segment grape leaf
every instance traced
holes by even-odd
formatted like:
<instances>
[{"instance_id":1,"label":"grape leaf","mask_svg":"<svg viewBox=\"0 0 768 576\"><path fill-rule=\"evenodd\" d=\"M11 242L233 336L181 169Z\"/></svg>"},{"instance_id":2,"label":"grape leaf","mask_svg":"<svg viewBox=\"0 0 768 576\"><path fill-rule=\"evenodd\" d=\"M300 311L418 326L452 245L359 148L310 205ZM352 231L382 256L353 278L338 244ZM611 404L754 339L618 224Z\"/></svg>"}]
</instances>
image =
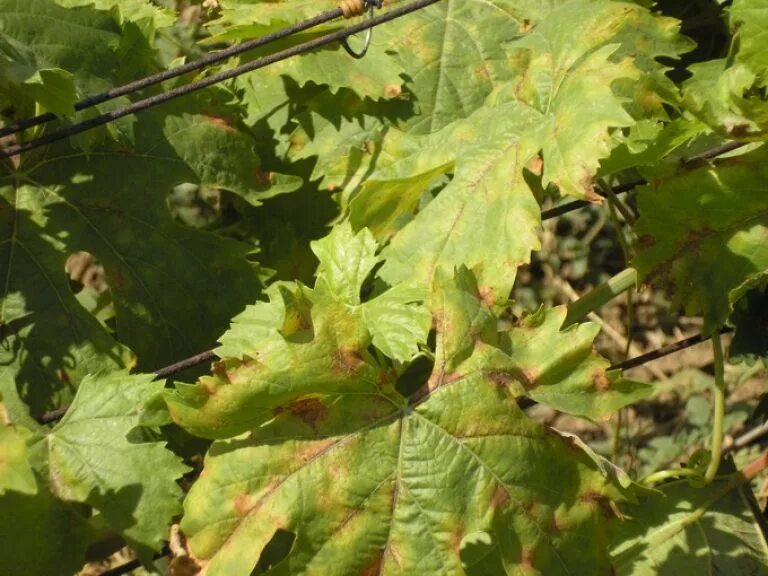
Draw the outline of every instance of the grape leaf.
<instances>
[{"instance_id":1,"label":"grape leaf","mask_svg":"<svg viewBox=\"0 0 768 576\"><path fill-rule=\"evenodd\" d=\"M206 437L225 438L249 429L273 417L275 413L284 410L312 410L312 394L354 390L385 378L386 366L380 366L367 350L374 338L386 348L401 354L417 351L418 344L426 340L428 325L415 296L398 292L394 295L383 294L360 305L360 286L377 261L374 253L376 246L368 230L354 235L349 225L342 225L313 247L321 260L315 290L294 283L282 283L268 292L270 303L256 303L234 319L232 329L221 338L222 346L216 353L227 354L211 376L204 377L195 385L180 384L167 398L171 414L176 421L194 433ZM374 321L393 313L404 322L396 326L368 326L365 319ZM411 309L411 313L401 310L400 305Z\"/></svg>"},{"instance_id":2,"label":"grape leaf","mask_svg":"<svg viewBox=\"0 0 768 576\"><path fill-rule=\"evenodd\" d=\"M687 110L696 115L699 119L728 137L743 139L763 139L768 131L768 100L762 98L754 88L757 78L756 73L740 61L729 67L727 61L723 59L696 64L689 67L694 76L683 85L684 102Z\"/></svg>"},{"instance_id":3,"label":"grape leaf","mask_svg":"<svg viewBox=\"0 0 768 576\"><path fill-rule=\"evenodd\" d=\"M164 117L144 116L135 126L136 149L110 145L92 151L88 157L62 144L24 158L18 169L5 162L0 168L0 260L3 264L3 288L0 318L4 323L2 363L15 366L17 383L36 414L65 401L84 374L119 368L132 362L127 350L76 302L63 269L69 254L83 250L95 255L103 265L115 305L118 338L136 353L140 367L150 370L208 348L232 315L258 294L259 282L256 268L246 260L248 246L173 223L164 198L174 185L186 182L219 185L258 195L258 159L254 159L249 140L211 118L181 114ZM227 293L227 298L209 298L212 289ZM219 145L231 152L226 156L217 156ZM206 140L189 139L189 134L206 135ZM60 397L51 397L50 388L56 388ZM229 137L216 137L217 131Z\"/></svg>"},{"instance_id":4,"label":"grape leaf","mask_svg":"<svg viewBox=\"0 0 768 576\"><path fill-rule=\"evenodd\" d=\"M521 139L525 129L531 126L531 115L525 107L514 104L481 110L467 121L428 138L434 142L441 142L437 153L425 163L423 155L413 161L422 174L440 166L449 167L446 161L456 154L454 178L431 203L392 238L383 252L385 262L378 275L391 285L404 281L415 282L427 288L438 268L449 270L461 265L474 269L489 301L505 303L513 285L517 267L527 262L531 251L540 247L536 232L540 222L539 207L523 176L523 171L530 159L536 155L537 148ZM388 199L402 208L409 206L397 197L399 188L388 188ZM384 179L373 176L368 194L375 194ZM395 165L390 170L398 170L401 166Z\"/></svg>"},{"instance_id":5,"label":"grape leaf","mask_svg":"<svg viewBox=\"0 0 768 576\"><path fill-rule=\"evenodd\" d=\"M723 325L732 312L734 303L765 275L768 268L768 195L765 190L767 150L761 148L750 153L668 174L661 171L650 177L651 184L639 192L639 209L641 216L635 229L639 238L634 263L643 279L665 289L672 298L673 305L684 306L687 314L702 314L704 318L704 332L709 334Z\"/></svg>"},{"instance_id":6,"label":"grape leaf","mask_svg":"<svg viewBox=\"0 0 768 576\"><path fill-rule=\"evenodd\" d=\"M738 48L737 59L746 64L760 76L763 86L768 82L768 57L765 47L768 42L768 3L764 0L734 0L729 9L730 26L736 32L735 38Z\"/></svg>"},{"instance_id":7,"label":"grape leaf","mask_svg":"<svg viewBox=\"0 0 768 576\"><path fill-rule=\"evenodd\" d=\"M401 362L411 361L418 353L418 345L425 342L432 323L432 318L427 309L413 305L422 300L423 292L417 287L403 282L363 305L363 317L371 334L373 345L388 357Z\"/></svg>"},{"instance_id":8,"label":"grape leaf","mask_svg":"<svg viewBox=\"0 0 768 576\"><path fill-rule=\"evenodd\" d=\"M114 372L108 375L86 377L80 384L76 397L64 417L45 437L37 449L44 450L48 458L48 472L53 493L62 500L87 503L100 511L107 524L125 536L130 542L159 551L161 541L167 538L167 530L173 516L179 513L182 493L175 480L188 470L179 459L164 447L164 443L131 436L139 424L144 402L164 389L163 382L153 381L154 375L130 375L126 372Z\"/></svg>"},{"instance_id":9,"label":"grape leaf","mask_svg":"<svg viewBox=\"0 0 768 576\"><path fill-rule=\"evenodd\" d=\"M501 382L493 368L501 351L483 339L492 335L496 320L485 307L468 272L460 272L456 279L438 278L431 305L437 321L436 366L428 382L412 398L396 400L376 379L360 380L349 390L327 388L277 410L269 421L240 438L214 443L205 461L205 471L187 497L182 525L192 554L207 574L250 575L265 545L279 529L297 536L287 558L269 572L274 574L323 573L430 574L462 572L462 549L467 537L482 531L503 544L503 558L510 574L524 569L550 575L582 573L609 574L609 568L603 545L623 490L599 470L594 460L566 438L528 419L515 404L521 388L515 381Z\"/></svg>"},{"instance_id":10,"label":"grape leaf","mask_svg":"<svg viewBox=\"0 0 768 576\"><path fill-rule=\"evenodd\" d=\"M31 433L23 428L6 425L0 422L0 496L7 491L13 491L26 494L34 494L37 490L36 481L31 467L28 460L27 443Z\"/></svg>"},{"instance_id":11,"label":"grape leaf","mask_svg":"<svg viewBox=\"0 0 768 576\"><path fill-rule=\"evenodd\" d=\"M626 506L626 519L610 534L613 560L617 576L671 576L683 573L724 574L736 576L763 576L768 574L768 548L766 540L765 523L756 504L751 509L748 502L755 500L748 487L732 490L722 496L723 482L717 482L705 488L695 488L683 480L663 486L660 493L643 496L637 504Z\"/></svg>"},{"instance_id":12,"label":"grape leaf","mask_svg":"<svg viewBox=\"0 0 768 576\"><path fill-rule=\"evenodd\" d=\"M580 324L561 330L567 314L567 307L557 307L547 311L542 310L524 319L520 326L515 327L503 336L507 339L503 346L512 359L515 372L522 375L527 394L532 399L561 411L597 419L610 415L622 407L648 396L653 390L652 386L622 379L619 373L606 372L610 362L593 352L593 343L600 330L599 325L590 323ZM569 360L566 368L561 361L566 356ZM552 349L558 350L557 356L551 354Z\"/></svg>"},{"instance_id":13,"label":"grape leaf","mask_svg":"<svg viewBox=\"0 0 768 576\"><path fill-rule=\"evenodd\" d=\"M700 63L690 67L693 76L683 86L686 108L720 132L734 138L763 140L768 132L768 99L764 90L768 84L768 58L765 54L765 44L768 37L768 4L763 0L735 0L729 10L730 27L734 32L730 56L726 59L718 59Z\"/></svg>"},{"instance_id":14,"label":"grape leaf","mask_svg":"<svg viewBox=\"0 0 768 576\"><path fill-rule=\"evenodd\" d=\"M34 495L11 491L0 495L0 515L4 520L0 525L0 554L3 560L3 574L9 576L49 576L53 574L74 574L84 565L86 549L95 537L94 531L73 507L65 505L51 496L49 492L42 489Z\"/></svg>"},{"instance_id":15,"label":"grape leaf","mask_svg":"<svg viewBox=\"0 0 768 576\"><path fill-rule=\"evenodd\" d=\"M150 20L155 29L163 28L173 25L176 19L172 11L155 5L151 0L53 0L59 5L68 8L92 5L99 10L117 10L120 15L119 21L124 19L136 22L143 20Z\"/></svg>"},{"instance_id":16,"label":"grape leaf","mask_svg":"<svg viewBox=\"0 0 768 576\"><path fill-rule=\"evenodd\" d=\"M364 282L379 260L376 254L377 244L370 231L364 229L355 235L350 226L340 226L333 229L329 235L322 239L312 243L312 248L320 262L317 272L318 282L316 286L333 297L350 306L356 306L361 303L360 292Z\"/></svg>"},{"instance_id":17,"label":"grape leaf","mask_svg":"<svg viewBox=\"0 0 768 576\"><path fill-rule=\"evenodd\" d=\"M408 89L414 95L419 114L410 122L410 130L416 133L426 133L438 131L458 119L467 117L483 105L486 97L497 87L513 77L503 44L519 35L525 25L519 2L512 0L490 0L482 2L468 2L460 0L446 0L414 13L376 31L377 37L384 37L388 48L396 52L398 60L409 80Z\"/></svg>"},{"instance_id":18,"label":"grape leaf","mask_svg":"<svg viewBox=\"0 0 768 576\"><path fill-rule=\"evenodd\" d=\"M111 87L111 79L116 68L120 66L115 50L120 41L121 30L111 14L106 11L95 10L92 6L69 9L56 5L52 0L30 0L23 2L12 0L0 0L0 37L5 36L4 44L11 42L18 50L20 46L26 54L22 62L26 64L25 68L15 67L15 71L26 79L34 75L38 70L59 69L70 72L74 83L80 93L93 93ZM60 97L45 91L48 98Z\"/></svg>"}]
</instances>

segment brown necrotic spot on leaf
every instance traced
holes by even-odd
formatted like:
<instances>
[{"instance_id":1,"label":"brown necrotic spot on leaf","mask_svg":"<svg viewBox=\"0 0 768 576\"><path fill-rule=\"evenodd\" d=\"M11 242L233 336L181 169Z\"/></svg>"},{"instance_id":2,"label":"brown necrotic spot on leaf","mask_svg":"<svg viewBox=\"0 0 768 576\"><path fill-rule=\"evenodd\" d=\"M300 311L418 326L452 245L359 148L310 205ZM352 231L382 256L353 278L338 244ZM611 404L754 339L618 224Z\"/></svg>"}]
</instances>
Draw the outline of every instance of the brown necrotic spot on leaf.
<instances>
[{"instance_id":1,"label":"brown necrotic spot on leaf","mask_svg":"<svg viewBox=\"0 0 768 576\"><path fill-rule=\"evenodd\" d=\"M259 187L266 187L270 186L274 178L273 173L268 171L264 171L260 169L256 169L253 173L253 177L255 184Z\"/></svg>"},{"instance_id":2,"label":"brown necrotic spot on leaf","mask_svg":"<svg viewBox=\"0 0 768 576\"><path fill-rule=\"evenodd\" d=\"M313 431L317 431L316 426L319 421L327 414L327 408L320 399L311 397L299 399L286 406L279 406L274 409L275 415L289 413L299 419L310 427Z\"/></svg>"},{"instance_id":3,"label":"brown necrotic spot on leaf","mask_svg":"<svg viewBox=\"0 0 768 576\"><path fill-rule=\"evenodd\" d=\"M226 119L218 116L208 115L202 116L203 120L225 130L234 132L235 130L231 123Z\"/></svg>"},{"instance_id":4,"label":"brown necrotic spot on leaf","mask_svg":"<svg viewBox=\"0 0 768 576\"><path fill-rule=\"evenodd\" d=\"M503 485L499 485L494 492L490 504L491 508L496 510L503 509L507 506L510 500L509 493L507 489Z\"/></svg>"},{"instance_id":5,"label":"brown necrotic spot on leaf","mask_svg":"<svg viewBox=\"0 0 768 576\"><path fill-rule=\"evenodd\" d=\"M581 500L595 508L602 514L602 516L608 519L613 519L618 518L618 514L611 500L607 497L591 490L587 490L581 497Z\"/></svg>"},{"instance_id":6,"label":"brown necrotic spot on leaf","mask_svg":"<svg viewBox=\"0 0 768 576\"><path fill-rule=\"evenodd\" d=\"M534 550L526 548L522 550L521 555L521 567L525 569L529 569L533 567L534 563Z\"/></svg>"},{"instance_id":7,"label":"brown necrotic spot on leaf","mask_svg":"<svg viewBox=\"0 0 768 576\"><path fill-rule=\"evenodd\" d=\"M340 349L335 361L333 369L335 373L340 373L349 374L354 372L364 365L364 361L357 350L345 349Z\"/></svg>"},{"instance_id":8,"label":"brown necrotic spot on leaf","mask_svg":"<svg viewBox=\"0 0 768 576\"><path fill-rule=\"evenodd\" d=\"M610 381L606 375L605 371L601 369L597 369L592 374L592 381L594 385L595 389L601 392L607 392L610 388Z\"/></svg>"},{"instance_id":9,"label":"brown necrotic spot on leaf","mask_svg":"<svg viewBox=\"0 0 768 576\"><path fill-rule=\"evenodd\" d=\"M399 97L402 93L402 89L401 85L395 84L387 84L384 89L384 94L386 98L394 98Z\"/></svg>"},{"instance_id":10,"label":"brown necrotic spot on leaf","mask_svg":"<svg viewBox=\"0 0 768 576\"><path fill-rule=\"evenodd\" d=\"M245 516L258 505L249 494L241 494L236 496L233 503L234 509L239 516Z\"/></svg>"},{"instance_id":11,"label":"brown necrotic spot on leaf","mask_svg":"<svg viewBox=\"0 0 768 576\"><path fill-rule=\"evenodd\" d=\"M644 248L648 248L653 247L656 243L656 239L652 235L648 234L644 234L638 238L638 243L640 247Z\"/></svg>"}]
</instances>

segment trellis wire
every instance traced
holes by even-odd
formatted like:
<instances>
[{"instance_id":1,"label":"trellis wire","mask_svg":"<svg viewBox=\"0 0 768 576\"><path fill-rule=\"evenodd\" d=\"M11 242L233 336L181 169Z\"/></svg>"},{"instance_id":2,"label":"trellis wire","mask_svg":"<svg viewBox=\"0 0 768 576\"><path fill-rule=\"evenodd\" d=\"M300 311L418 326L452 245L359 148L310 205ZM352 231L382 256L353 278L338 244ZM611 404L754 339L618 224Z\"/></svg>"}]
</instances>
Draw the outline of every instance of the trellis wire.
<instances>
[{"instance_id":1,"label":"trellis wire","mask_svg":"<svg viewBox=\"0 0 768 576\"><path fill-rule=\"evenodd\" d=\"M300 32L306 31L319 25L336 19L342 16L341 7L322 13L316 16L293 25L251 40L246 41L229 48L211 53L198 59L174 68L154 74L98 94L87 97L74 104L75 111L81 111L111 100L137 92L144 89L181 76L187 73L200 70L208 66L222 62L233 57L266 45ZM46 113L28 119L22 120L0 129L0 137L7 136L43 124L59 119L54 113Z\"/></svg>"},{"instance_id":2,"label":"trellis wire","mask_svg":"<svg viewBox=\"0 0 768 576\"><path fill-rule=\"evenodd\" d=\"M265 67L275 63L333 43L357 33L396 19L441 1L442 0L415 0L407 5L397 8L364 21L250 62L205 78L135 102L115 110L52 132L27 142L10 146L0 152L0 159L5 159L70 137L114 121L123 117L141 112L158 105L216 84Z\"/></svg>"}]
</instances>

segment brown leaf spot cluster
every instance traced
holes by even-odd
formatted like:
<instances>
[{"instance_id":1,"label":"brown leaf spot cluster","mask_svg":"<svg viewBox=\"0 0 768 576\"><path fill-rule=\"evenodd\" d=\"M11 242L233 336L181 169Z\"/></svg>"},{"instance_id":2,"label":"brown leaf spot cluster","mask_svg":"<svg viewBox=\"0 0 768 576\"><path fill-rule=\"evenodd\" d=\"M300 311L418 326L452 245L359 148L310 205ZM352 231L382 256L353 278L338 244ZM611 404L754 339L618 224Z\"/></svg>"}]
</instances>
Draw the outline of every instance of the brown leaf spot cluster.
<instances>
[{"instance_id":1,"label":"brown leaf spot cluster","mask_svg":"<svg viewBox=\"0 0 768 576\"><path fill-rule=\"evenodd\" d=\"M387 84L384 89L384 93L385 97L390 99L399 97L402 93L402 86L397 84Z\"/></svg>"}]
</instances>

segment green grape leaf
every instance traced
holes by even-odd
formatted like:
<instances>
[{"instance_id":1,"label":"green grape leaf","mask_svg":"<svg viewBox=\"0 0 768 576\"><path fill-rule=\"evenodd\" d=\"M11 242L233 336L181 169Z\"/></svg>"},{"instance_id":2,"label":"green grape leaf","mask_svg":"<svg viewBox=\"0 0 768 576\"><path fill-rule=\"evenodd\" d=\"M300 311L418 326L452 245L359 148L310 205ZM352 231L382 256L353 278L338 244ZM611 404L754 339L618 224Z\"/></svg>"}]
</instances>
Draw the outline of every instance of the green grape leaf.
<instances>
[{"instance_id":1,"label":"green grape leaf","mask_svg":"<svg viewBox=\"0 0 768 576\"><path fill-rule=\"evenodd\" d=\"M330 386L274 412L267 422L241 437L214 443L206 458L204 472L187 497L182 525L192 555L207 575L250 575L263 550L277 532L293 533L296 538L287 557L269 571L273 574L325 573L388 574L460 574L472 534L487 533L491 542L500 543L499 559L509 575L529 571L553 576L571 574L610 574L605 546L623 489L571 440L527 418L515 403L521 385L502 382L493 368L504 353L484 339L493 337L495 319L480 298L472 275L464 269L453 279L439 275L430 301L437 328L437 351L434 371L419 391L406 400L386 393L386 379L360 379L346 390ZM323 359L303 358L317 366ZM277 389L278 380L263 383Z\"/></svg>"},{"instance_id":2,"label":"green grape leaf","mask_svg":"<svg viewBox=\"0 0 768 576\"><path fill-rule=\"evenodd\" d=\"M718 59L695 64L689 68L693 75L683 86L685 108L723 134L733 138L764 140L768 130L768 99L764 90L768 84L768 58L765 47L768 36L768 5L764 0L735 0L729 8L730 26L734 33L730 54L727 59Z\"/></svg>"},{"instance_id":3,"label":"green grape leaf","mask_svg":"<svg viewBox=\"0 0 768 576\"><path fill-rule=\"evenodd\" d=\"M768 100L755 95L753 88L757 80L756 73L740 61L729 67L725 59L694 64L689 68L693 75L683 86L684 103L688 111L710 126L728 137L743 139L763 139L768 132Z\"/></svg>"},{"instance_id":4,"label":"green grape leaf","mask_svg":"<svg viewBox=\"0 0 768 576\"><path fill-rule=\"evenodd\" d=\"M735 41L738 47L737 60L746 64L760 76L764 86L768 81L768 55L765 48L768 43L768 5L765 0L734 0L729 9L729 17L731 28L736 31Z\"/></svg>"},{"instance_id":5,"label":"green grape leaf","mask_svg":"<svg viewBox=\"0 0 768 576\"><path fill-rule=\"evenodd\" d=\"M543 184L554 183L562 193L590 199L594 198L593 179L601 159L607 157L618 142L613 133L614 129L633 126L635 120L628 110L632 101L625 95L637 89L642 65L649 68L648 60L674 51L674 47L667 46L671 41L656 43L654 38L668 36L665 19L652 18L644 8L621 3L572 0L561 5L523 37L508 44L507 49L520 68L519 78L498 90L495 99L516 99L527 104L542 115L532 136L542 150L544 161ZM649 112L638 110L637 115L657 114L660 97L652 93L647 96L652 102L634 108L651 108ZM644 43L637 31L652 38ZM627 30L635 30L635 35L628 35Z\"/></svg>"},{"instance_id":6,"label":"green grape leaf","mask_svg":"<svg viewBox=\"0 0 768 576\"><path fill-rule=\"evenodd\" d=\"M217 129L229 133L231 129L201 116L182 115L162 117L144 116L135 126L136 149L111 144L84 155L62 144L24 158L18 169L7 163L0 165L0 260L3 264L3 289L0 299L0 321L5 325L0 356L5 366L13 366L18 387L36 414L69 401L73 388L86 374L113 370L132 363L130 353L76 301L64 270L69 254L85 250L102 262L115 307L117 332L121 343L136 352L140 369L152 370L210 347L231 318L259 293L258 271L246 258L250 247L204 232L173 223L164 197L176 185L186 182L257 191L252 171L259 169L250 149L251 141L231 135L226 146L232 157L216 157L223 141L212 136ZM203 141L189 139L189 133L211 136ZM209 297L218 290L227 297Z\"/></svg>"},{"instance_id":7,"label":"green grape leaf","mask_svg":"<svg viewBox=\"0 0 768 576\"><path fill-rule=\"evenodd\" d=\"M734 303L765 276L768 266L768 195L766 191L766 162L768 151L762 148L749 153L672 173L658 173L650 177L651 184L639 191L640 218L635 229L639 238L634 264L643 279L667 290L674 306L684 306L688 314L704 316L704 332L709 335L723 325L732 312Z\"/></svg>"},{"instance_id":8,"label":"green grape leaf","mask_svg":"<svg viewBox=\"0 0 768 576\"><path fill-rule=\"evenodd\" d=\"M8 53L8 44L23 52L22 66L14 66L17 80L23 81L34 76L38 70L60 69L72 73L72 79L80 93L94 93L111 87L111 77L120 65L115 49L119 45L121 31L113 16L109 12L95 9L91 6L69 9L57 5L51 0L30 0L23 2L12 0L0 0L0 46L4 45L3 52ZM56 97L46 89L43 94L49 99ZM59 77L56 85L61 89L63 80Z\"/></svg>"},{"instance_id":9,"label":"green grape leaf","mask_svg":"<svg viewBox=\"0 0 768 576\"><path fill-rule=\"evenodd\" d=\"M0 553L3 563L2 572L4 576L50 576L54 574L76 574L84 564L86 550L95 538L95 532L73 507L64 504L52 497L47 490L42 490L33 495L12 491L0 495L0 516L4 520L0 524Z\"/></svg>"},{"instance_id":10,"label":"green grape leaf","mask_svg":"<svg viewBox=\"0 0 768 576\"><path fill-rule=\"evenodd\" d=\"M74 400L63 419L48 433L39 447L47 452L52 491L59 499L89 504L99 511L108 525L122 534L131 542L158 551L162 541L166 539L172 517L180 512L182 492L176 481L188 468L159 441L142 438L137 430L144 403L163 389L163 382L153 381L154 375L130 375L126 372L115 372L108 375L86 377L81 383Z\"/></svg>"},{"instance_id":11,"label":"green grape leaf","mask_svg":"<svg viewBox=\"0 0 768 576\"><path fill-rule=\"evenodd\" d=\"M27 494L33 494L37 492L36 481L31 466L28 461L27 442L31 434L27 429L6 425L0 422L0 499L3 492L12 491Z\"/></svg>"},{"instance_id":12,"label":"green grape leaf","mask_svg":"<svg viewBox=\"0 0 768 576\"><path fill-rule=\"evenodd\" d=\"M312 248L320 263L317 271L318 281L316 288L350 306L356 306L361 303L360 292L364 282L380 259L376 256L377 244L372 234L366 228L355 234L350 225L342 225L334 228L328 236L312 243Z\"/></svg>"},{"instance_id":13,"label":"green grape leaf","mask_svg":"<svg viewBox=\"0 0 768 576\"><path fill-rule=\"evenodd\" d=\"M73 77L69 72L56 68L39 70L24 81L20 88L24 93L30 96L39 103L46 110L62 116L75 114L74 104L78 99Z\"/></svg>"},{"instance_id":14,"label":"green grape leaf","mask_svg":"<svg viewBox=\"0 0 768 576\"><path fill-rule=\"evenodd\" d=\"M744 487L722 493L726 483L720 480L705 488L693 487L685 481L677 481L664 486L659 493L642 496L637 504L629 505L624 509L625 519L611 534L611 553L616 576L672 576L683 573L726 574L736 576L764 576L768 574L768 544L766 540L765 523L756 504L749 488Z\"/></svg>"},{"instance_id":15,"label":"green grape leaf","mask_svg":"<svg viewBox=\"0 0 768 576\"><path fill-rule=\"evenodd\" d=\"M429 330L432 323L432 317L428 310L418 304L423 298L423 291L417 287L406 283L401 283L372 300L365 303L363 307L363 318L371 334L373 345L388 357L401 362L410 361L419 353L419 343L426 343Z\"/></svg>"},{"instance_id":16,"label":"green grape leaf","mask_svg":"<svg viewBox=\"0 0 768 576\"><path fill-rule=\"evenodd\" d=\"M597 419L614 413L619 409L646 397L652 393L653 386L622 379L619 373L606 371L610 363L593 351L593 343L600 330L599 325L591 323L578 324L561 331L567 312L567 307L557 307L546 312L542 309L537 313L524 319L520 326L512 328L505 336L507 340L504 347L512 358L515 373L523 375L527 395L534 400L564 412ZM563 363L562 357L568 357L568 363ZM551 354L553 349L559 352L555 355Z\"/></svg>"},{"instance_id":17,"label":"green grape leaf","mask_svg":"<svg viewBox=\"0 0 768 576\"><path fill-rule=\"evenodd\" d=\"M142 20L150 20L155 29L172 26L176 20L174 13L170 10L157 6L150 0L53 0L59 5L68 8L91 5L100 10L118 10L120 15L120 20L125 19L131 21L138 22Z\"/></svg>"}]
</instances>

